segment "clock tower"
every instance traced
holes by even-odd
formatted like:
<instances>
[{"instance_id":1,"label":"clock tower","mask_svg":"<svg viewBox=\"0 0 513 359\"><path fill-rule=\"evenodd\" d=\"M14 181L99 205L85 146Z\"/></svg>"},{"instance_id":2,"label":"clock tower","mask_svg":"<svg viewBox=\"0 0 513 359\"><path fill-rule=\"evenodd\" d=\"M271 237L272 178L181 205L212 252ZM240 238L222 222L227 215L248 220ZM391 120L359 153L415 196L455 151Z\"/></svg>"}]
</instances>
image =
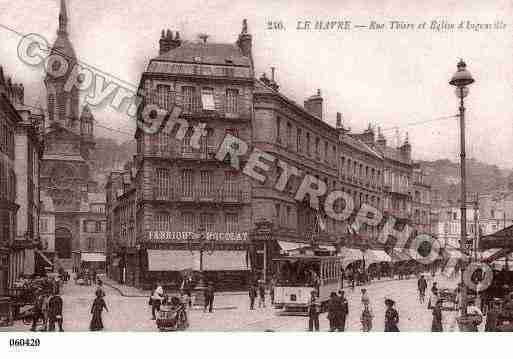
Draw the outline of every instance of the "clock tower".
<instances>
[{"instance_id":1,"label":"clock tower","mask_svg":"<svg viewBox=\"0 0 513 359\"><path fill-rule=\"evenodd\" d=\"M68 34L68 16L65 0L60 0L57 37L50 53L62 55L69 63L68 73L56 79L48 73L44 80L47 92L47 103L49 115L49 126L45 129L44 150L41 173L41 182L42 194L51 202L50 209L46 215L54 217L55 226L54 231L55 235L54 242L55 254L67 269L81 265L74 262L75 253L79 255L86 250L93 250L97 252L104 252L104 242L102 230L105 222L105 212L100 208L105 205L104 194L99 192L91 170L90 156L95 144L93 133L94 116L86 105L79 117L79 94L76 88L66 92L64 85L73 67L78 61Z\"/></svg>"}]
</instances>

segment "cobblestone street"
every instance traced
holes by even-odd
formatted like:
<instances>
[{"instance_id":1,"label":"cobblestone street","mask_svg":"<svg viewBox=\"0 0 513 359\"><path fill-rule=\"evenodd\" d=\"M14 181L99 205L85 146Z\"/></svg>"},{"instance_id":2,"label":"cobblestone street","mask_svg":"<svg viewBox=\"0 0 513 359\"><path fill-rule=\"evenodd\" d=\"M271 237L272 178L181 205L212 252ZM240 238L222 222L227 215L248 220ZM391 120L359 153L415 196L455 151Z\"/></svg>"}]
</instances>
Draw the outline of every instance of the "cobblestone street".
<instances>
[{"instance_id":1,"label":"cobblestone street","mask_svg":"<svg viewBox=\"0 0 513 359\"><path fill-rule=\"evenodd\" d=\"M204 313L199 309L192 309L189 314L191 331L305 331L307 326L308 317L279 315L279 310L271 308L267 302L267 308L249 310L249 297L244 294L219 293L215 298L214 313ZM373 331L383 331L384 323L384 297L390 297L394 299L400 315L400 331L430 331L432 318L431 311L426 308L426 304L420 304L417 299L416 278L402 280L391 280L375 282L367 286L374 313ZM151 318L151 309L148 305L148 296L123 296L119 290L106 286L106 300L109 311L103 315L106 331L157 331L156 324ZM64 313L64 330L69 331L87 331L90 320L90 307L94 297L94 287L78 286L71 281L63 287ZM349 302L349 315L345 326L348 331L359 331L361 327L360 320L361 307L360 300L360 287L356 287L354 291L346 287L346 296ZM444 331L453 331L458 329L454 324L455 311L443 311ZM454 282L438 275L436 279L440 288L456 286ZM30 328L18 320L9 330L24 331ZM328 321L325 313L320 316L321 331L328 331Z\"/></svg>"}]
</instances>

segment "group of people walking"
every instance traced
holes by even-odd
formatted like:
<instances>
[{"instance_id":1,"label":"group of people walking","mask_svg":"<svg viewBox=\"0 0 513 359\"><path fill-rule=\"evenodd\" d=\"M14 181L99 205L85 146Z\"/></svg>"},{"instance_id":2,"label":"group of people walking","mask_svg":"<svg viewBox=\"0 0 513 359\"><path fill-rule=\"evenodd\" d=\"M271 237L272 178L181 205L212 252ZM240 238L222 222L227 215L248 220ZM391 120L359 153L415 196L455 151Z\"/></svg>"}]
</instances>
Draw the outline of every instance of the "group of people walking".
<instances>
[{"instance_id":1,"label":"group of people walking","mask_svg":"<svg viewBox=\"0 0 513 359\"><path fill-rule=\"evenodd\" d=\"M255 302L258 297L258 308L266 308L266 296L267 290L269 291L270 301L271 306L274 305L274 289L276 281L273 276L268 284L262 279L250 283L248 292L250 301L250 310L255 310Z\"/></svg>"},{"instance_id":2,"label":"group of people walking","mask_svg":"<svg viewBox=\"0 0 513 359\"><path fill-rule=\"evenodd\" d=\"M54 290L52 294L49 295L42 292L37 293L32 315L32 320L31 331L36 331L38 323L42 322L42 331L55 331L57 325L61 333L63 330L63 318L62 313L63 305L63 301L58 291Z\"/></svg>"}]
</instances>

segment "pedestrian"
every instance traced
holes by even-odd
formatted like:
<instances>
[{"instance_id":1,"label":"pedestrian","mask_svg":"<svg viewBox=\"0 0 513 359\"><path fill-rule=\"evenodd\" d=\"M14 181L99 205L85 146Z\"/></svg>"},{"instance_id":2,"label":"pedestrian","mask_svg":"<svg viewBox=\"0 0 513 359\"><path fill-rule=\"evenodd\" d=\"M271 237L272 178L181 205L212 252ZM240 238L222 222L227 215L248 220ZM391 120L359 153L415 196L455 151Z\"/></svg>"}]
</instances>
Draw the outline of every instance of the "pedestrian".
<instances>
[{"instance_id":1,"label":"pedestrian","mask_svg":"<svg viewBox=\"0 0 513 359\"><path fill-rule=\"evenodd\" d=\"M259 301L258 306L259 308L263 306L264 309L265 307L265 283L263 280L259 280L258 283L258 287Z\"/></svg>"},{"instance_id":2,"label":"pedestrian","mask_svg":"<svg viewBox=\"0 0 513 359\"><path fill-rule=\"evenodd\" d=\"M164 297L164 291L159 281L156 284L156 288L152 294L151 298L152 316L152 320L156 320L156 312L160 311L160 306Z\"/></svg>"},{"instance_id":3,"label":"pedestrian","mask_svg":"<svg viewBox=\"0 0 513 359\"><path fill-rule=\"evenodd\" d=\"M432 326L431 331L434 332L443 332L442 315L442 302L439 298L432 310L433 319L432 320Z\"/></svg>"},{"instance_id":4,"label":"pedestrian","mask_svg":"<svg viewBox=\"0 0 513 359\"><path fill-rule=\"evenodd\" d=\"M366 288L362 288L361 291L361 299L362 307L366 301L368 304L370 300L367 293L367 289Z\"/></svg>"},{"instance_id":5,"label":"pedestrian","mask_svg":"<svg viewBox=\"0 0 513 359\"><path fill-rule=\"evenodd\" d=\"M206 312L208 307L209 314L210 313L212 313L213 309L214 296L215 294L214 286L213 282L209 282L208 286L205 288L204 293L204 297L205 301L204 306L204 312Z\"/></svg>"},{"instance_id":6,"label":"pedestrian","mask_svg":"<svg viewBox=\"0 0 513 359\"><path fill-rule=\"evenodd\" d=\"M103 287L103 281L100 279L98 279L97 284L96 291L100 291L102 295L102 297L105 297L105 291Z\"/></svg>"},{"instance_id":7,"label":"pedestrian","mask_svg":"<svg viewBox=\"0 0 513 359\"><path fill-rule=\"evenodd\" d=\"M476 305L475 300L471 300L468 304L467 310L467 314L475 317L476 318L470 322L469 326L470 330L468 331L476 332L478 331L478 327L482 322L483 317L483 313L481 311Z\"/></svg>"},{"instance_id":8,"label":"pedestrian","mask_svg":"<svg viewBox=\"0 0 513 359\"><path fill-rule=\"evenodd\" d=\"M55 331L55 325L57 322L60 332L63 332L63 315L62 311L63 307L63 301L59 293L55 293L51 297L49 301L48 308L48 321L49 319L48 327L48 331Z\"/></svg>"},{"instance_id":9,"label":"pedestrian","mask_svg":"<svg viewBox=\"0 0 513 359\"><path fill-rule=\"evenodd\" d=\"M339 324L338 321L339 317L340 305L341 303L339 298L335 292L331 292L327 307L328 307L328 314L327 316L329 323L330 332L333 332L339 328Z\"/></svg>"},{"instance_id":10,"label":"pedestrian","mask_svg":"<svg viewBox=\"0 0 513 359\"><path fill-rule=\"evenodd\" d=\"M345 299L345 294L342 290L338 292L339 296L339 300L340 304L338 314L338 321L337 319L338 325L338 331L345 331L346 320L348 313L348 302L346 298Z\"/></svg>"},{"instance_id":11,"label":"pedestrian","mask_svg":"<svg viewBox=\"0 0 513 359\"><path fill-rule=\"evenodd\" d=\"M308 315L309 319L308 330L311 331L319 331L319 319L320 307L317 301L317 295L316 291L312 291L310 300L308 308Z\"/></svg>"},{"instance_id":12,"label":"pedestrian","mask_svg":"<svg viewBox=\"0 0 513 359\"><path fill-rule=\"evenodd\" d=\"M399 332L398 324L399 322L399 315L398 311L394 308L395 303L396 302L391 299L387 298L388 299L385 299L386 310L385 315L385 326L384 331L387 332Z\"/></svg>"},{"instance_id":13,"label":"pedestrian","mask_svg":"<svg viewBox=\"0 0 513 359\"><path fill-rule=\"evenodd\" d=\"M49 318L48 313L49 315L49 301L50 297L48 294L44 294L43 297L42 309L43 317L43 331L47 331Z\"/></svg>"},{"instance_id":14,"label":"pedestrian","mask_svg":"<svg viewBox=\"0 0 513 359\"><path fill-rule=\"evenodd\" d=\"M269 292L271 303L271 305L274 305L274 299L275 293L276 279L273 275L269 283Z\"/></svg>"},{"instance_id":15,"label":"pedestrian","mask_svg":"<svg viewBox=\"0 0 513 359\"><path fill-rule=\"evenodd\" d=\"M104 328L102 318L102 313L104 308L108 313L108 309L104 300L101 292L97 290L95 299L93 302L90 313L92 314L92 318L90 324L90 331L99 331Z\"/></svg>"},{"instance_id":16,"label":"pedestrian","mask_svg":"<svg viewBox=\"0 0 513 359\"><path fill-rule=\"evenodd\" d=\"M370 306L370 302L366 300L363 304L363 308L361 316L362 331L365 332L370 332L372 329L373 312Z\"/></svg>"},{"instance_id":17,"label":"pedestrian","mask_svg":"<svg viewBox=\"0 0 513 359\"><path fill-rule=\"evenodd\" d=\"M425 299L425 292L427 288L427 282L424 276L422 274L418 280L418 284L419 300L420 303L424 303Z\"/></svg>"},{"instance_id":18,"label":"pedestrian","mask_svg":"<svg viewBox=\"0 0 513 359\"><path fill-rule=\"evenodd\" d=\"M249 289L250 306L250 310L254 310L255 298L256 300L257 294L257 288L255 284L253 283L251 283Z\"/></svg>"},{"instance_id":19,"label":"pedestrian","mask_svg":"<svg viewBox=\"0 0 513 359\"><path fill-rule=\"evenodd\" d=\"M32 331L36 331L38 322L43 319L44 321L43 308L44 297L41 292L36 292L36 298L35 303L32 314L32 325L30 330Z\"/></svg>"},{"instance_id":20,"label":"pedestrian","mask_svg":"<svg viewBox=\"0 0 513 359\"><path fill-rule=\"evenodd\" d=\"M500 302L493 300L492 300L489 308L486 315L485 331L490 332L494 332L498 331L497 325L498 323L498 317L500 313Z\"/></svg>"}]
</instances>

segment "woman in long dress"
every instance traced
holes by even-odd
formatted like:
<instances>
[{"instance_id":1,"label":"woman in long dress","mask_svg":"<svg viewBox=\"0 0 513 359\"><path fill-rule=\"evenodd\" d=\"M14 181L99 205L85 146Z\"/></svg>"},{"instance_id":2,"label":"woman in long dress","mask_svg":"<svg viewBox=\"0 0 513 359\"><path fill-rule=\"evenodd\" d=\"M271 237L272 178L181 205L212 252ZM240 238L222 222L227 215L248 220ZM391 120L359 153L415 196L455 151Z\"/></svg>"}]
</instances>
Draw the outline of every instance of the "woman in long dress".
<instances>
[{"instance_id":1,"label":"woman in long dress","mask_svg":"<svg viewBox=\"0 0 513 359\"><path fill-rule=\"evenodd\" d=\"M399 316L398 312L394 307L395 303L396 302L390 299L386 299L385 302L386 307L387 307L385 315L385 327L384 331L387 332L399 332L398 324L399 322Z\"/></svg>"},{"instance_id":2,"label":"woman in long dress","mask_svg":"<svg viewBox=\"0 0 513 359\"><path fill-rule=\"evenodd\" d=\"M443 332L442 315L442 302L439 298L432 310L433 319L432 322L432 326L431 331L434 332Z\"/></svg>"},{"instance_id":3,"label":"woman in long dress","mask_svg":"<svg viewBox=\"0 0 513 359\"><path fill-rule=\"evenodd\" d=\"M104 300L102 291L98 290L96 292L96 297L92 305L91 311L92 319L90 325L90 331L98 331L103 329L102 314L104 308L108 313L108 309Z\"/></svg>"}]
</instances>

